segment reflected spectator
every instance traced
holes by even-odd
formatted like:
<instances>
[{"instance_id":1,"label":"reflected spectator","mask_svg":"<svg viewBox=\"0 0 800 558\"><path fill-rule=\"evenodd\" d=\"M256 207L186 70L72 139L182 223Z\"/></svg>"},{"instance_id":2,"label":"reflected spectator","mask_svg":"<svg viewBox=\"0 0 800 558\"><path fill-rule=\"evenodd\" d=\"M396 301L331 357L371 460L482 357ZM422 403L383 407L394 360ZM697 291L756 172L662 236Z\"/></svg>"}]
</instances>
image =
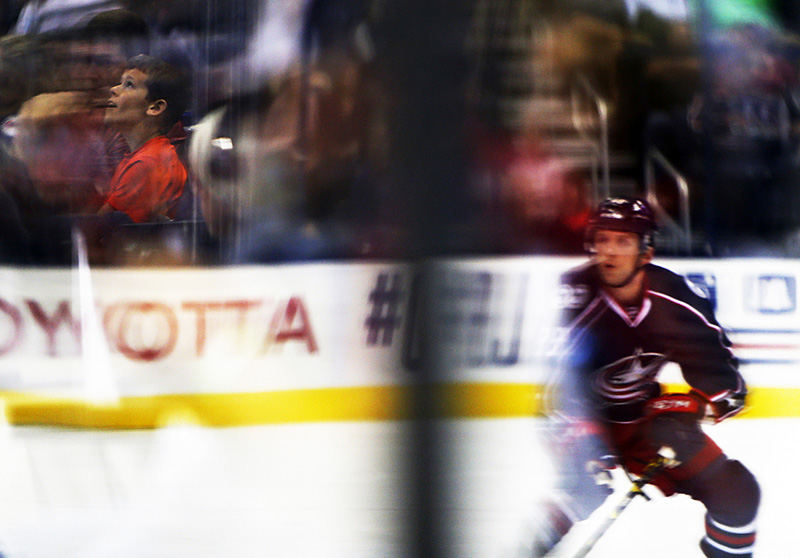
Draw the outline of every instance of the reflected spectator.
<instances>
[{"instance_id":1,"label":"reflected spectator","mask_svg":"<svg viewBox=\"0 0 800 558\"><path fill-rule=\"evenodd\" d=\"M102 203L102 193L109 178L108 169L105 165L106 145L102 136L102 119L97 110L92 108L86 91L63 91L39 94L24 102L16 118L16 135L14 139L14 154L26 166L36 193L52 214L83 213L96 211Z\"/></svg>"},{"instance_id":2,"label":"reflected spectator","mask_svg":"<svg viewBox=\"0 0 800 558\"><path fill-rule=\"evenodd\" d=\"M122 7L121 2L113 0L29 0L23 7L11 32L15 34L36 34L79 27L86 23L91 17L100 12L111 9Z\"/></svg>"},{"instance_id":3,"label":"reflected spectator","mask_svg":"<svg viewBox=\"0 0 800 558\"><path fill-rule=\"evenodd\" d=\"M36 260L42 263L68 263L72 260L71 229L75 215L95 214L104 202L113 170L129 150L124 138L104 125L103 116L111 85L117 80L126 59L126 49L132 45L141 46L147 34L141 27L132 26L129 17L122 26L117 15L114 20L116 26L108 24L108 18L98 16L98 25L32 36L16 36L5 40L9 57L24 44L23 58L25 70L16 80L24 83L24 99L17 106L15 115L6 121L9 154L21 163L29 179L16 193L25 221L34 241Z\"/></svg>"},{"instance_id":4,"label":"reflected spectator","mask_svg":"<svg viewBox=\"0 0 800 558\"><path fill-rule=\"evenodd\" d=\"M784 40L775 31L753 25L730 27L711 43L711 88L696 95L689 110L689 121L698 146L707 146L708 159L704 161L700 170L705 181L706 202L716 208L714 231L721 241L748 239L761 241L777 239L799 225L800 198L795 183L798 176L798 148L800 144L800 105L797 98L798 79L795 62L787 58L782 46Z\"/></svg>"},{"instance_id":5,"label":"reflected spectator","mask_svg":"<svg viewBox=\"0 0 800 558\"><path fill-rule=\"evenodd\" d=\"M139 55L129 60L119 84L111 88L111 95L105 113L105 122L120 132L125 139L131 152L119 164L114 172L105 203L98 213L123 212L135 222L170 220L174 215L174 210L183 192L187 177L187 172L176 151L166 134L179 120L188 102L189 83L183 73L162 61L146 55Z\"/></svg>"},{"instance_id":6,"label":"reflected spectator","mask_svg":"<svg viewBox=\"0 0 800 558\"><path fill-rule=\"evenodd\" d=\"M241 261L257 261L386 256L399 250L404 207L398 203L387 208L384 187L387 132L379 110L368 101L381 90L359 75L363 70L351 66L344 74L360 84L349 82L340 74L316 72L309 77L308 97L303 97L299 74L290 75L274 97L264 92L233 99L225 106L213 111L194 127L189 148L189 159L203 213L211 232L222 244L223 258ZM300 127L303 99L307 101L307 125Z\"/></svg>"},{"instance_id":7,"label":"reflected spectator","mask_svg":"<svg viewBox=\"0 0 800 558\"><path fill-rule=\"evenodd\" d=\"M387 193L388 137L385 103L392 102L370 64L370 41L363 14L349 4L312 2L299 37L276 31L302 14L281 12L271 22L269 10L255 33L251 52L259 55L238 60L249 70L241 74L252 78L227 82L238 91L228 97L224 106L210 113L194 128L189 148L189 159L204 217L219 245L220 257L227 261L273 261L385 256L398 253L405 209L399 202L388 206L390 196L402 197L398 192ZM281 37L284 42L271 43L258 40L264 36Z\"/></svg>"},{"instance_id":8,"label":"reflected spectator","mask_svg":"<svg viewBox=\"0 0 800 558\"><path fill-rule=\"evenodd\" d=\"M124 69L127 60L137 54L149 52L149 30L145 21L141 16L131 11L123 9L113 9L101 12L92 17L84 27L80 29L79 34L82 40L91 45L90 58L86 61L91 63L97 76L102 70L103 74L100 80L104 88L103 103L107 99L110 87L118 82L119 76Z\"/></svg>"},{"instance_id":9,"label":"reflected spectator","mask_svg":"<svg viewBox=\"0 0 800 558\"><path fill-rule=\"evenodd\" d=\"M574 254L583 252L583 230L590 211L587 184L590 179L583 170L551 151L546 140L531 130L524 134L516 132L506 133L479 131L476 145L478 166L473 170L473 194L481 206L488 224L486 232L488 244L485 248L493 253L516 254Z\"/></svg>"},{"instance_id":10,"label":"reflected spectator","mask_svg":"<svg viewBox=\"0 0 800 558\"><path fill-rule=\"evenodd\" d=\"M210 231L221 243L224 259L255 261L268 261L330 257L347 253L349 242L343 229L332 230L333 222L327 219L331 207L317 207L316 220L310 214L311 192L307 191L305 168L315 168L318 154L299 150L300 87L297 76L281 88L275 98L265 94L233 99L230 105L213 111L194 128L189 153L190 166L196 174L197 196Z\"/></svg>"},{"instance_id":11,"label":"reflected spectator","mask_svg":"<svg viewBox=\"0 0 800 558\"><path fill-rule=\"evenodd\" d=\"M21 104L14 121L14 154L28 169L36 195L50 208L50 213L96 212L116 162L122 157L119 141L110 145L102 124L102 104L107 96L104 91L107 87L107 72L95 62L93 43L82 38L78 30L39 36L30 42L29 59L32 63L32 70L27 77L30 97Z\"/></svg>"},{"instance_id":12,"label":"reflected spectator","mask_svg":"<svg viewBox=\"0 0 800 558\"><path fill-rule=\"evenodd\" d=\"M522 157L511 164L505 171L501 179L501 197L508 214L507 238L501 240L505 250L520 253L548 253L573 254L581 252L583 240L582 232L589 214L583 181L579 173L573 172L566 162L556 157L541 154Z\"/></svg>"},{"instance_id":13,"label":"reflected spectator","mask_svg":"<svg viewBox=\"0 0 800 558\"><path fill-rule=\"evenodd\" d=\"M33 255L30 235L23 219L25 210L32 201L30 182L26 170L22 164L12 156L11 138L15 131L12 120L7 120L18 111L27 94L29 63L30 59L27 53L30 41L24 38L8 37L0 40L0 121L4 122L0 129L0 240L0 264L31 264Z\"/></svg>"},{"instance_id":14,"label":"reflected spectator","mask_svg":"<svg viewBox=\"0 0 800 558\"><path fill-rule=\"evenodd\" d=\"M571 12L567 15L556 19L553 25L553 33L559 40L547 42L544 54L553 64L554 70L560 73L565 79L565 83L571 84L578 75L585 75L596 86L603 97L616 102L618 94L616 82L617 78L615 65L617 58L623 47L623 32L619 23L588 14Z\"/></svg>"}]
</instances>

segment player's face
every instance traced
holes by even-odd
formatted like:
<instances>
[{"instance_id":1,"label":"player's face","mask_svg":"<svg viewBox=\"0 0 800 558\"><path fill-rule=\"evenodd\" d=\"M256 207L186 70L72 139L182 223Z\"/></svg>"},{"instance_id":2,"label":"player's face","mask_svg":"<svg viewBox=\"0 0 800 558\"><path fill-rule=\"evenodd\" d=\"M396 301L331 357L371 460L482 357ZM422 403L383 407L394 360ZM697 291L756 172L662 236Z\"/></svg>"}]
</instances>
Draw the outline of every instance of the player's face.
<instances>
[{"instance_id":1,"label":"player's face","mask_svg":"<svg viewBox=\"0 0 800 558\"><path fill-rule=\"evenodd\" d=\"M601 230L595 232L593 246L595 253L594 258L602 281L606 286L615 287L622 287L628 284L642 265L649 262L651 258L650 250L642 252L640 248L640 239L638 235L630 232L607 230Z\"/></svg>"},{"instance_id":2,"label":"player's face","mask_svg":"<svg viewBox=\"0 0 800 558\"><path fill-rule=\"evenodd\" d=\"M105 113L105 122L121 127L131 126L143 120L150 104L147 98L146 74L138 69L128 69L123 74L119 84L111 88L111 93Z\"/></svg>"}]
</instances>

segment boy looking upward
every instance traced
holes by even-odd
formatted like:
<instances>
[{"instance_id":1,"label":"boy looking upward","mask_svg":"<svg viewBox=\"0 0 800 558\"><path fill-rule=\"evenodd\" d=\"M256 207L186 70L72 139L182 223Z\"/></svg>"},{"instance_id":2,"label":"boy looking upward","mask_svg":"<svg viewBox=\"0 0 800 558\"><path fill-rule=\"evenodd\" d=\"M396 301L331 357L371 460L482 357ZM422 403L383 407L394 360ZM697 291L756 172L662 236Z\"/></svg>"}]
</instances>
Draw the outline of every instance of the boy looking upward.
<instances>
[{"instance_id":1,"label":"boy looking upward","mask_svg":"<svg viewBox=\"0 0 800 558\"><path fill-rule=\"evenodd\" d=\"M188 102L187 80L184 74L166 62L141 54L129 59L119 84L111 88L111 95L105 110L105 122L124 136L131 152L116 167L105 204L100 210L100 214L115 211L124 212L135 222L170 220L177 201L183 192L188 173L166 134L182 115Z\"/></svg>"}]
</instances>

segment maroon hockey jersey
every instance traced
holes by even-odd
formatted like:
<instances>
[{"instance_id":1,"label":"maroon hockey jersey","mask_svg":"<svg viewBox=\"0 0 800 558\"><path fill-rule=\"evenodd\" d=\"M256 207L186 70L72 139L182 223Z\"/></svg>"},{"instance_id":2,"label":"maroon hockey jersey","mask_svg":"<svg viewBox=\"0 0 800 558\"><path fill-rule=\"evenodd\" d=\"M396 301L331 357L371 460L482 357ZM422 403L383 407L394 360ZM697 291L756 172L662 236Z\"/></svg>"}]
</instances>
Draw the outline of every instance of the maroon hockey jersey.
<instances>
[{"instance_id":1,"label":"maroon hockey jersey","mask_svg":"<svg viewBox=\"0 0 800 558\"><path fill-rule=\"evenodd\" d=\"M687 383L713 404L734 396L744 396L745 386L727 337L715 318L712 307L702 290L683 277L653 264L646 265L643 299L635 308L624 308L602 288L594 265L587 264L566 273L562 278L562 301L565 350L563 354L565 367L560 387L562 408L567 414L616 423L633 423L643 419L647 401L660 395L662 390L657 378L664 365L672 361L679 366ZM730 414L737 412L741 406L731 406Z\"/></svg>"}]
</instances>

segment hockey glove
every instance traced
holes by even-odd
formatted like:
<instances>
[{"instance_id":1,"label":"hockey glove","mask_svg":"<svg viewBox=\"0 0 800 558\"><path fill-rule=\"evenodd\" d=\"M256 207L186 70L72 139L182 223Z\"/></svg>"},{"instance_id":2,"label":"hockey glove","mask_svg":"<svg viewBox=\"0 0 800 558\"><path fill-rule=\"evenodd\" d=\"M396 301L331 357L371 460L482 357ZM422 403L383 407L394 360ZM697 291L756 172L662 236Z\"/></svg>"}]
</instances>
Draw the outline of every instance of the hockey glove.
<instances>
[{"instance_id":1,"label":"hockey glove","mask_svg":"<svg viewBox=\"0 0 800 558\"><path fill-rule=\"evenodd\" d=\"M647 402L646 406L648 423L647 434L650 443L655 450L664 446L671 448L675 453L678 461L686 463L703 448L706 442L699 423L705 415L706 403L698 395L691 393L671 393L662 395Z\"/></svg>"},{"instance_id":2,"label":"hockey glove","mask_svg":"<svg viewBox=\"0 0 800 558\"><path fill-rule=\"evenodd\" d=\"M589 460L586 464L586 470L593 478L597 485L606 487L612 489L613 478L612 471L617 467L617 460L615 456L611 455L604 455L594 459Z\"/></svg>"},{"instance_id":3,"label":"hockey glove","mask_svg":"<svg viewBox=\"0 0 800 558\"><path fill-rule=\"evenodd\" d=\"M700 420L705 416L707 401L694 391L687 393L667 393L648 401L646 405L647 416L652 417L663 414L677 414L683 418L694 420Z\"/></svg>"},{"instance_id":4,"label":"hockey glove","mask_svg":"<svg viewBox=\"0 0 800 558\"><path fill-rule=\"evenodd\" d=\"M733 391L721 398L712 401L712 400L697 390L692 390L690 393L702 400L706 403L706 411L705 416L717 423L738 413L744 408L745 400L747 391L744 387L738 391Z\"/></svg>"}]
</instances>

